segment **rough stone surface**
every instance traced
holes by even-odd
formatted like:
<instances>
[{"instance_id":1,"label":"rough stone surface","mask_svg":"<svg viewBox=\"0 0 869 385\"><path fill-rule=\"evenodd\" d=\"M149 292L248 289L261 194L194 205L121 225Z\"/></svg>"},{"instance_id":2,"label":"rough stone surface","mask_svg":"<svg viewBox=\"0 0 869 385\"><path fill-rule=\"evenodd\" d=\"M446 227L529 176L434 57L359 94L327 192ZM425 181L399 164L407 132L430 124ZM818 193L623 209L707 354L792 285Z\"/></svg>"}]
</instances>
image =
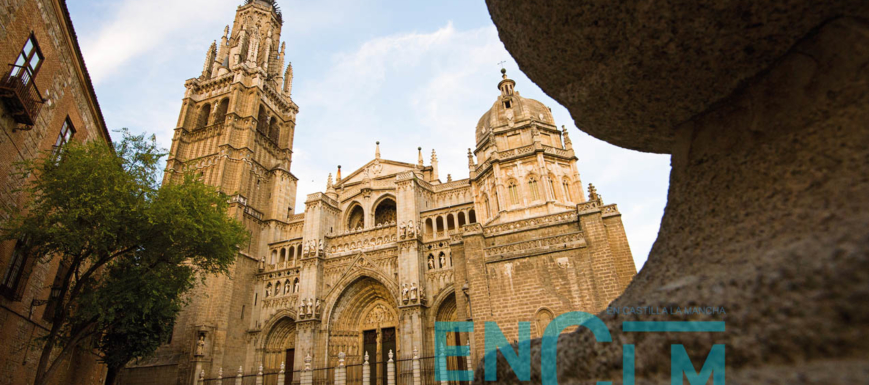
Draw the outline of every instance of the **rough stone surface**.
<instances>
[{"instance_id":1,"label":"rough stone surface","mask_svg":"<svg viewBox=\"0 0 869 385\"><path fill-rule=\"evenodd\" d=\"M869 15L869 3L862 0L825 1L785 0L750 1L746 0L629 2L556 0L533 0L527 1L487 0L492 18L498 28L500 37L523 71L547 93L569 109L579 128L596 137L626 148L649 152L670 153L675 142L675 126L702 112L731 93L747 81L770 66L810 30L840 15Z\"/></svg>"},{"instance_id":2,"label":"rough stone surface","mask_svg":"<svg viewBox=\"0 0 869 385\"><path fill-rule=\"evenodd\" d=\"M698 369L712 344L726 344L727 380L738 383L849 383L866 378L869 312L864 303L869 293L869 178L866 171L869 160L869 130L869 24L863 19L846 17L803 27L804 37L783 56L770 58L774 65L714 106L698 99L693 102L707 110L688 121L667 123L673 155L669 197L659 236L642 271L613 306L724 306L726 316L614 315L601 314L613 335L613 343L596 343L586 329L560 336L558 365L560 383L590 383L621 379L623 344L636 344L637 383L670 383L670 344L683 343ZM669 333L622 333L622 320L725 320L726 333L679 334ZM628 134L641 139L651 132L638 125L631 134L616 125L624 111L611 105L599 112L613 118L614 132L595 134L616 144L630 145ZM532 344L532 380L540 380L539 341ZM502 36L513 36L528 30L501 23ZM544 84L572 74L564 68L559 76L531 75ZM504 382L512 382L510 368L502 362L497 376ZM583 130L598 122L594 116L577 119ZM513 49L520 63L540 58ZM601 39L572 29L576 41ZM638 115L657 112L655 105L637 106ZM489 2L494 16L507 7ZM476 379L481 382L483 366L479 366ZM600 99L618 98L609 93ZM687 69L686 79L695 75ZM546 40L545 33L534 39Z\"/></svg>"}]
</instances>

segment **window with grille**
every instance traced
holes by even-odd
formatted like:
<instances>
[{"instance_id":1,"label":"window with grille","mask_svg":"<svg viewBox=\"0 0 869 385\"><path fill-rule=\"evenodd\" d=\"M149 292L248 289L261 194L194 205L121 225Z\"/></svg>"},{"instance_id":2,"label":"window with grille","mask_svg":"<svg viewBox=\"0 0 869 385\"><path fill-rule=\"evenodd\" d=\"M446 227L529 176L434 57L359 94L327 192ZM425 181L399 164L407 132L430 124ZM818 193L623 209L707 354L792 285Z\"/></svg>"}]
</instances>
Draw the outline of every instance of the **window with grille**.
<instances>
[{"instance_id":1,"label":"window with grille","mask_svg":"<svg viewBox=\"0 0 869 385\"><path fill-rule=\"evenodd\" d=\"M511 204L515 205L519 203L517 187L515 183L511 181L508 186L508 192L510 196Z\"/></svg>"}]
</instances>

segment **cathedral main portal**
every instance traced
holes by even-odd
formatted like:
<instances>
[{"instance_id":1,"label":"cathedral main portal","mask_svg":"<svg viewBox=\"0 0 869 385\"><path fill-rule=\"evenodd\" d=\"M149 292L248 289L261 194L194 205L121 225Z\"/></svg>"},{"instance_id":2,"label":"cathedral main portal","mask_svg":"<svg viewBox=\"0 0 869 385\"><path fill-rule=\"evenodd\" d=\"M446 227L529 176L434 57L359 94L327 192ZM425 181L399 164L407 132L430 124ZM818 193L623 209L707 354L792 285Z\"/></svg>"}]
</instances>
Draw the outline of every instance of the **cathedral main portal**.
<instances>
[{"instance_id":1,"label":"cathedral main portal","mask_svg":"<svg viewBox=\"0 0 869 385\"><path fill-rule=\"evenodd\" d=\"M371 367L371 383L366 385L386 384L386 364L389 352L397 353L399 334L397 301L387 288L379 281L370 277L362 277L348 285L340 295L332 309L328 322L328 350L330 366L338 366L338 352L346 352L346 365L351 366L359 365L364 362L366 353ZM356 374L354 370L348 370L348 381Z\"/></svg>"}]
</instances>

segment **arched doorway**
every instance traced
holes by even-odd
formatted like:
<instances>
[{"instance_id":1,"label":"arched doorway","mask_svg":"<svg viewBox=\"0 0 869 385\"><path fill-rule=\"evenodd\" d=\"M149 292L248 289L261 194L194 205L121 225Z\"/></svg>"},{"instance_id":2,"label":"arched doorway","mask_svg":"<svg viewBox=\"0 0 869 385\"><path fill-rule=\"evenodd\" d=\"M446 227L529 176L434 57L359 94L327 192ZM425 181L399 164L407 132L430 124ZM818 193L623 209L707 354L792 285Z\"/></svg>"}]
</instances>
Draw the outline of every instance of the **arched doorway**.
<instances>
[{"instance_id":1,"label":"arched doorway","mask_svg":"<svg viewBox=\"0 0 869 385\"><path fill-rule=\"evenodd\" d=\"M346 365L355 365L363 363L366 351L368 353L371 370L371 383L366 385L386 385L386 365L390 349L397 358L398 336L398 313L396 300L391 292L379 281L370 277L363 277L356 280L345 288L332 308L329 320L329 339L328 346L330 367L337 365L338 354L343 351L346 355ZM347 371L348 383L355 381L361 382L361 373Z\"/></svg>"},{"instance_id":2,"label":"arched doorway","mask_svg":"<svg viewBox=\"0 0 869 385\"><path fill-rule=\"evenodd\" d=\"M435 322L458 322L457 307L455 293L451 293L442 301L436 314ZM467 370L467 363L465 357L447 357L447 370L454 371L462 371ZM446 335L446 345L458 346L462 345L459 333L449 332ZM456 381L449 381L450 384L458 385L463 383Z\"/></svg>"},{"instance_id":3,"label":"arched doorway","mask_svg":"<svg viewBox=\"0 0 869 385\"><path fill-rule=\"evenodd\" d=\"M262 362L264 373L276 373L280 371L281 364L285 363L285 369L287 373L292 373L295 362L296 325L294 320L288 317L284 317L275 322L268 333L263 346L263 357ZM292 381L292 375L286 377ZM287 381L286 385L292 382ZM277 385L284 385L286 384L274 384Z\"/></svg>"}]
</instances>

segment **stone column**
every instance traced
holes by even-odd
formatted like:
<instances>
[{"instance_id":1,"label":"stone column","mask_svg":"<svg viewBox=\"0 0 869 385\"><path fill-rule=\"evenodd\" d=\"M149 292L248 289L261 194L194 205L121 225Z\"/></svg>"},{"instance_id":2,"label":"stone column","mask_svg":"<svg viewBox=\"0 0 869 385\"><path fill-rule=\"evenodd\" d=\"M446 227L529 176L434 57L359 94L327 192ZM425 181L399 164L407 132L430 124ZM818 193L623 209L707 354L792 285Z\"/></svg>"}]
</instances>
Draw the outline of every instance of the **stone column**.
<instances>
[{"instance_id":1,"label":"stone column","mask_svg":"<svg viewBox=\"0 0 869 385\"><path fill-rule=\"evenodd\" d=\"M256 377L256 385L263 385L263 367L264 366L260 365Z\"/></svg>"},{"instance_id":2,"label":"stone column","mask_svg":"<svg viewBox=\"0 0 869 385\"><path fill-rule=\"evenodd\" d=\"M338 355L339 359L338 361L338 365L335 369L334 381L335 385L346 385L346 376L345 357L345 353L341 351Z\"/></svg>"},{"instance_id":3,"label":"stone column","mask_svg":"<svg viewBox=\"0 0 869 385\"><path fill-rule=\"evenodd\" d=\"M388 354L387 371L387 385L395 385L395 364L393 360L393 353L391 349Z\"/></svg>"},{"instance_id":4,"label":"stone column","mask_svg":"<svg viewBox=\"0 0 869 385\"><path fill-rule=\"evenodd\" d=\"M197 384L199 385L203 385L205 381L205 372L206 371L202 370L199 375Z\"/></svg>"},{"instance_id":5,"label":"stone column","mask_svg":"<svg viewBox=\"0 0 869 385\"><path fill-rule=\"evenodd\" d=\"M219 368L218 377L216 383L216 385L222 385L223 377L223 372L222 368L223 367Z\"/></svg>"},{"instance_id":6,"label":"stone column","mask_svg":"<svg viewBox=\"0 0 869 385\"><path fill-rule=\"evenodd\" d=\"M421 385L421 373L419 357L418 352L418 348L414 347L412 364L413 370L413 385Z\"/></svg>"},{"instance_id":7,"label":"stone column","mask_svg":"<svg viewBox=\"0 0 869 385\"><path fill-rule=\"evenodd\" d=\"M370 370L369 357L368 352L365 352L363 367L363 375L362 373L363 385L371 384L370 383Z\"/></svg>"},{"instance_id":8,"label":"stone column","mask_svg":"<svg viewBox=\"0 0 869 385\"><path fill-rule=\"evenodd\" d=\"M243 383L243 369L240 365L236 378L235 385L242 385Z\"/></svg>"},{"instance_id":9,"label":"stone column","mask_svg":"<svg viewBox=\"0 0 869 385\"><path fill-rule=\"evenodd\" d=\"M282 362L281 365L277 381L278 385L283 385L285 382L285 362Z\"/></svg>"}]
</instances>

